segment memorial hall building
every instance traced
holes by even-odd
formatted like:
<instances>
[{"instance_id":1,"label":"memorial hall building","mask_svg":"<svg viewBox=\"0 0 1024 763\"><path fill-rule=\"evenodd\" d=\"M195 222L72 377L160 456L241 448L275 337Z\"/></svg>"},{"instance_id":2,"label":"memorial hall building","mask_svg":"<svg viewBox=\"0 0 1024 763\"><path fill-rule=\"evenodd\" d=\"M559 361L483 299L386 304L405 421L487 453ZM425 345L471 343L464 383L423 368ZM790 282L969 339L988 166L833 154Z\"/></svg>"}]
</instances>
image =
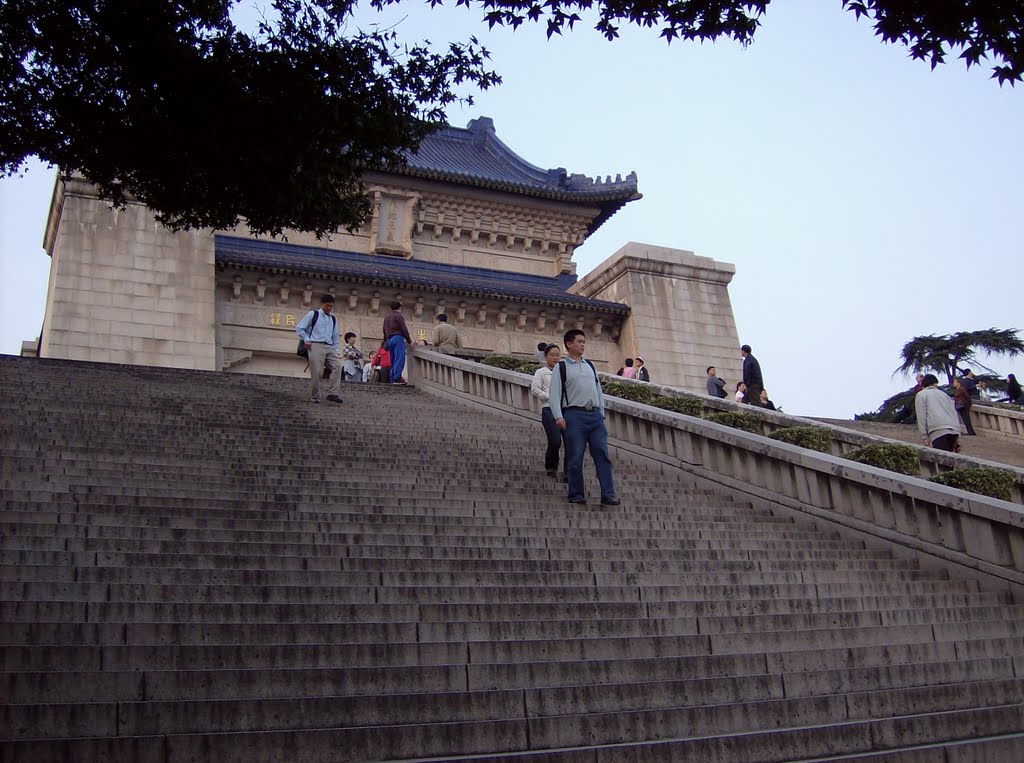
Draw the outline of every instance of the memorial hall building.
<instances>
[{"instance_id":1,"label":"memorial hall building","mask_svg":"<svg viewBox=\"0 0 1024 763\"><path fill-rule=\"evenodd\" d=\"M541 169L524 160L498 139L492 119L478 118L464 128L446 127L428 136L402 169L365 172L364 185L374 202L374 214L360 229L320 239L294 231L279 239L253 237L246 229L171 232L140 203L115 210L82 178L57 177L44 240L51 266L44 321L35 353L40 357L276 375L304 375L305 361L295 355L295 325L327 293L335 294L340 333L354 331L365 354L381 343L383 318L392 300L400 301L413 338L430 339L437 314L446 313L469 352L532 356L539 341L558 342L568 328L587 332L587 355L599 369L614 373L627 357L644 356L655 382L704 392L705 367L715 364L726 378L739 378L738 337L727 287L736 268L686 251L628 242L582 278L577 277L573 255L601 225L627 204L641 199L635 174L595 179L561 169Z\"/></svg>"}]
</instances>

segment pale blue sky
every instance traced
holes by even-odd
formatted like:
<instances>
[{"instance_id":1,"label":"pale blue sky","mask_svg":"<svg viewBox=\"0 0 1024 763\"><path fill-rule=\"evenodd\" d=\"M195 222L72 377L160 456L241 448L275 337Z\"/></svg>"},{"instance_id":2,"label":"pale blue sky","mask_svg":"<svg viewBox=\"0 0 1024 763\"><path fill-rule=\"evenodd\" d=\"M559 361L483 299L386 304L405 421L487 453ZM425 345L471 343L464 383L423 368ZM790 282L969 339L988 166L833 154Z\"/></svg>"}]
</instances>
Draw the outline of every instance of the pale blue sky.
<instances>
[{"instance_id":1,"label":"pale blue sky","mask_svg":"<svg viewBox=\"0 0 1024 763\"><path fill-rule=\"evenodd\" d=\"M958 60L933 71L898 47L884 45L837 0L775 0L753 45L664 43L653 30L622 29L622 39L610 44L588 26L546 42L542 25L488 32L479 11L431 10L408 3L389 12L407 39L449 40L475 34L487 45L505 84L476 97L475 106L450 108L449 120L460 127L476 116L491 116L501 140L533 164L599 176L637 171L644 199L627 205L578 251L576 259L581 276L630 240L683 249L737 266L730 291L741 341L752 344L774 401L793 413L844 418L873 408L908 382L890 377L904 342L917 335L994 327L1024 329L1021 282L1024 265L1024 228L1020 187L1024 171L1024 86L1000 88L983 68L968 72ZM40 247L52 188L52 173L33 167L25 178L0 181L2 287L0 352L17 353L21 342L39 334L50 261ZM1024 373L1024 361L993 360L997 371ZM643 352L656 376L658 347Z\"/></svg>"}]
</instances>

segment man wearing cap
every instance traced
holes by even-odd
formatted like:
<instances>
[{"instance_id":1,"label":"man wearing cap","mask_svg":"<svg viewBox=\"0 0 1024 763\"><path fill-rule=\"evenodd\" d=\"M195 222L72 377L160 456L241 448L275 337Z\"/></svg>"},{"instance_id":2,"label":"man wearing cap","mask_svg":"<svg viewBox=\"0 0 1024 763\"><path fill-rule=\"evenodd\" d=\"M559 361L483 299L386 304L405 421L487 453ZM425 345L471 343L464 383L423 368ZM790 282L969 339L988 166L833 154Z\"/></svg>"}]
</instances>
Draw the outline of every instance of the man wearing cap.
<instances>
[{"instance_id":1,"label":"man wearing cap","mask_svg":"<svg viewBox=\"0 0 1024 763\"><path fill-rule=\"evenodd\" d=\"M645 364L644 358L639 356L635 358L635 368L636 374L635 378L640 381L650 382L650 376Z\"/></svg>"},{"instance_id":2,"label":"man wearing cap","mask_svg":"<svg viewBox=\"0 0 1024 763\"><path fill-rule=\"evenodd\" d=\"M564 342L568 356L553 368L549 389L549 405L557 427L564 433L565 451L565 464L568 486L568 501L573 504L586 504L583 470L584 455L588 447L595 465L600 486L602 505L619 506L620 502L616 495L607 441L608 436L605 424L602 389L595 368L591 362L583 358L586 340L583 330L573 329L565 333Z\"/></svg>"}]
</instances>

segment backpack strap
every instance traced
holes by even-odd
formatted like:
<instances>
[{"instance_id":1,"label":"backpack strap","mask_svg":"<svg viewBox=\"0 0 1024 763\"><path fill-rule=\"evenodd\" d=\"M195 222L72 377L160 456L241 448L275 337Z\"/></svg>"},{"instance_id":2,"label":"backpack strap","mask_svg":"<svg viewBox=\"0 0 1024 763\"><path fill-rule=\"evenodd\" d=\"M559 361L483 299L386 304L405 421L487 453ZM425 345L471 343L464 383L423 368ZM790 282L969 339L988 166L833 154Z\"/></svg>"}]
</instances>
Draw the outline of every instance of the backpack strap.
<instances>
[{"instance_id":1,"label":"backpack strap","mask_svg":"<svg viewBox=\"0 0 1024 763\"><path fill-rule=\"evenodd\" d=\"M564 408L567 404L567 392L566 387L567 375L566 364L564 360L559 361L560 378L562 383L561 392L562 404ZM595 382L600 389L600 384L595 365L588 359L584 358L584 360L591 368L594 375Z\"/></svg>"}]
</instances>

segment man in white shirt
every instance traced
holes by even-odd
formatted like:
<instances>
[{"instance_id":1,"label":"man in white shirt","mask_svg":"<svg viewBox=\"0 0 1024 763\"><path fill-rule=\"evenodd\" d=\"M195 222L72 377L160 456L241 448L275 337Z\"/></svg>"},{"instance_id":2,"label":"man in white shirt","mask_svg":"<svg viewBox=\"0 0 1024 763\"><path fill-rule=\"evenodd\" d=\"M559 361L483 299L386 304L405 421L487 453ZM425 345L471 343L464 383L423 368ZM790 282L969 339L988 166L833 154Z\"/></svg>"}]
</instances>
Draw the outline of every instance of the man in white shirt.
<instances>
[{"instance_id":1,"label":"man in white shirt","mask_svg":"<svg viewBox=\"0 0 1024 763\"><path fill-rule=\"evenodd\" d=\"M922 381L923 389L915 395L915 411L919 429L922 434L926 445L945 451L954 452L958 445L960 429L960 421L951 398L937 386L938 380L934 374L926 374Z\"/></svg>"},{"instance_id":2,"label":"man in white shirt","mask_svg":"<svg viewBox=\"0 0 1024 763\"><path fill-rule=\"evenodd\" d=\"M309 369L311 377L310 395L312 403L320 403L320 388L325 367L331 369L326 400L336 403L342 403L339 393L342 370L339 330L336 318L331 314L335 303L335 296L325 293L321 298L321 306L319 310L310 312L296 325L296 332L307 348Z\"/></svg>"},{"instance_id":3,"label":"man in white shirt","mask_svg":"<svg viewBox=\"0 0 1024 763\"><path fill-rule=\"evenodd\" d=\"M564 432L565 450L565 464L568 481L568 501L574 504L586 504L583 470L584 455L588 447L594 461L601 490L601 504L615 506L621 503L616 495L611 462L609 457L603 405L603 393L593 364L583 358L586 340L583 331L573 328L564 335L564 344L569 356L553 369L549 390L549 404L557 427Z\"/></svg>"}]
</instances>

